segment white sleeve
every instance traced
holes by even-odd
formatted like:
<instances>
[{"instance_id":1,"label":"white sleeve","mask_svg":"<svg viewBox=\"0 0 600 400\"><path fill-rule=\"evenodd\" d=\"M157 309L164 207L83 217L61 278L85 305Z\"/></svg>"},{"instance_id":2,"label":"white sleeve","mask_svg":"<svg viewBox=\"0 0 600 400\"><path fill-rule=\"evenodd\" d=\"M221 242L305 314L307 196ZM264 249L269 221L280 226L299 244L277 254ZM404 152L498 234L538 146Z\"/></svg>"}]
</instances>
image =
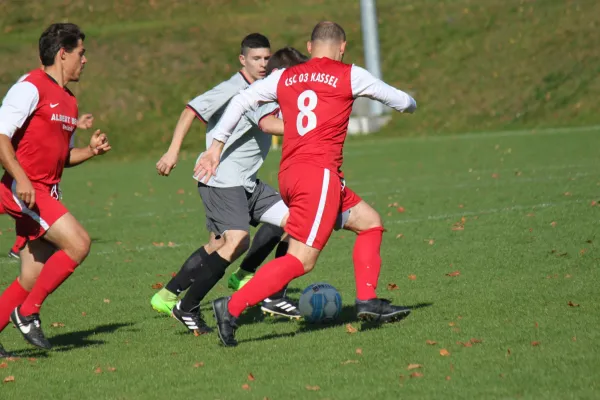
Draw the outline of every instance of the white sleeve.
<instances>
[{"instance_id":1,"label":"white sleeve","mask_svg":"<svg viewBox=\"0 0 600 400\"><path fill-rule=\"evenodd\" d=\"M411 96L404 92L395 88L376 78L369 72L363 68L353 65L351 71L351 84L354 97L366 97L380 102L398 111L412 113L416 110L416 102Z\"/></svg>"},{"instance_id":2,"label":"white sleeve","mask_svg":"<svg viewBox=\"0 0 600 400\"><path fill-rule=\"evenodd\" d=\"M39 101L39 94L37 88L31 82L22 81L13 85L6 95L0 107L0 133L12 138L17 129L21 128L27 119L35 110Z\"/></svg>"},{"instance_id":3,"label":"white sleeve","mask_svg":"<svg viewBox=\"0 0 600 400\"><path fill-rule=\"evenodd\" d=\"M274 72L266 78L255 82L248 88L242 91L233 98L226 109L219 122L211 132L213 139L225 143L231 135L240 120L245 113L256 108L261 104L277 101L277 86L284 69L281 69Z\"/></svg>"}]
</instances>

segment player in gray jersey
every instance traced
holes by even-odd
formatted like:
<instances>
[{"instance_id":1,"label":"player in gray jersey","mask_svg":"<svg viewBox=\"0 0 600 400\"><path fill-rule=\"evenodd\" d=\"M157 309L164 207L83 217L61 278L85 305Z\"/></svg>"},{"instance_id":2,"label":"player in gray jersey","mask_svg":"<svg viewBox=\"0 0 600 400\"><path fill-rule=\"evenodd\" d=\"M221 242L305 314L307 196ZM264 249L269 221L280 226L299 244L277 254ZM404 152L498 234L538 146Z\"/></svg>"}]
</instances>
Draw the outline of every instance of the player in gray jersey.
<instances>
[{"instance_id":1,"label":"player in gray jersey","mask_svg":"<svg viewBox=\"0 0 600 400\"><path fill-rule=\"evenodd\" d=\"M283 122L274 116L279 110L277 105L262 107L246 115L236 129L236 138L223 155L223 166L215 178L206 184L197 183L206 211L207 227L211 233L210 241L191 255L175 278L152 298L151 304L157 311L168 312L172 309L173 315L192 331L203 333L210 331L199 312L199 303L224 274L226 267L247 250L250 244L249 227L265 221L256 234L252 246L241 266L247 273L248 278L266 258L280 241L288 211L279 194L274 189L257 179L256 175L270 148L271 137L262 131L283 133ZM185 110L192 110L196 116L207 122L208 127L207 142L211 141L210 129L215 126L230 99L242 89L249 86L248 77L261 78L264 74L251 74L253 70L243 63L244 67L240 73L190 102ZM296 307L283 293L268 300L278 300L263 303L263 311L295 318L300 317ZM189 126L183 135L177 133L185 114L182 114L170 150L157 164L157 169L161 175L168 175L176 164L176 155ZM180 303L173 309L178 295L193 283L192 287ZM268 51L268 41L255 43L265 56L270 55ZM276 255L284 255L287 250L287 243L280 243ZM257 47L248 47L245 58L252 57ZM251 35L242 42L242 56L245 52L244 44ZM175 149L175 157L168 153ZM258 72L267 71L263 66Z\"/></svg>"}]
</instances>

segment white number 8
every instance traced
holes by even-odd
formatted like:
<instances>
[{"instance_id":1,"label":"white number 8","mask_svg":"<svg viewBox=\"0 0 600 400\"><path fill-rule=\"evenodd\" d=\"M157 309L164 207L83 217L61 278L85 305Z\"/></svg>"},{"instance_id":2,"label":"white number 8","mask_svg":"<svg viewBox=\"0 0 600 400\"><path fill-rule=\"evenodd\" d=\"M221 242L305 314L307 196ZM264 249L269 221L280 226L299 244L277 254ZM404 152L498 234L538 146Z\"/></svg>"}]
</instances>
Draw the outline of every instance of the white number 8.
<instances>
[{"instance_id":1,"label":"white number 8","mask_svg":"<svg viewBox=\"0 0 600 400\"><path fill-rule=\"evenodd\" d=\"M303 136L315 128L317 124L317 118L313 110L316 108L318 100L316 93L311 90L306 90L299 95L297 105L300 112L297 117L296 125L299 136ZM308 98L308 104L305 103ZM306 119L306 126L304 123Z\"/></svg>"}]
</instances>

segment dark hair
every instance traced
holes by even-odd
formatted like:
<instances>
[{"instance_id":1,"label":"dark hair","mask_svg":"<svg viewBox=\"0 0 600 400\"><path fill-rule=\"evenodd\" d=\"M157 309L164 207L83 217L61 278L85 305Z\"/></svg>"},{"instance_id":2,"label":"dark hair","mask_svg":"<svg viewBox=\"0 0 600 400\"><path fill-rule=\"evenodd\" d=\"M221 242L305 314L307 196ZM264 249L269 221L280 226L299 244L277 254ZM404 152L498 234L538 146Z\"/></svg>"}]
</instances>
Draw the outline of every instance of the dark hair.
<instances>
[{"instance_id":1,"label":"dark hair","mask_svg":"<svg viewBox=\"0 0 600 400\"><path fill-rule=\"evenodd\" d=\"M54 60L56 55L61 48L63 48L68 52L73 51L78 45L79 39L83 40L85 39L85 35L76 24L68 23L57 23L49 26L41 35L39 41L39 52L40 60L44 66L50 66L54 64Z\"/></svg>"},{"instance_id":2,"label":"dark hair","mask_svg":"<svg viewBox=\"0 0 600 400\"><path fill-rule=\"evenodd\" d=\"M294 48L289 46L283 48L278 50L273 54L271 56L267 64L266 69L266 74L268 75L275 69L287 68L306 62L309 58Z\"/></svg>"},{"instance_id":3,"label":"dark hair","mask_svg":"<svg viewBox=\"0 0 600 400\"><path fill-rule=\"evenodd\" d=\"M311 35L311 41L316 41L318 40L323 41L346 42L346 35L344 30L339 24L329 21L320 21L314 28Z\"/></svg>"},{"instance_id":4,"label":"dark hair","mask_svg":"<svg viewBox=\"0 0 600 400\"><path fill-rule=\"evenodd\" d=\"M266 48L270 48L270 43L267 37L259 33L253 33L248 35L242 40L241 45L241 54L246 55L249 49Z\"/></svg>"}]
</instances>

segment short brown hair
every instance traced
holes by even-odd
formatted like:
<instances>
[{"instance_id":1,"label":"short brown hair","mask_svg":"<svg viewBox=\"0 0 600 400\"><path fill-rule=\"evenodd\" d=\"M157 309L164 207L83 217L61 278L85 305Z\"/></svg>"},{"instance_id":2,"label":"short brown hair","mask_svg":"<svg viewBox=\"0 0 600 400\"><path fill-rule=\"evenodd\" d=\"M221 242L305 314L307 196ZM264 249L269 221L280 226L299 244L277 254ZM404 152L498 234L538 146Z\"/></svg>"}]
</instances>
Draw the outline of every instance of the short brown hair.
<instances>
[{"instance_id":1,"label":"short brown hair","mask_svg":"<svg viewBox=\"0 0 600 400\"><path fill-rule=\"evenodd\" d=\"M50 66L54 64L54 59L59 50L63 48L70 53L77 47L80 39L83 41L85 39L85 35L76 24L68 23L56 23L49 26L42 34L39 40L39 52L40 60L44 66Z\"/></svg>"},{"instance_id":2,"label":"short brown hair","mask_svg":"<svg viewBox=\"0 0 600 400\"><path fill-rule=\"evenodd\" d=\"M344 29L338 24L334 22L330 21L320 21L314 28L311 35L311 41L323 41L346 42L346 35Z\"/></svg>"},{"instance_id":3,"label":"short brown hair","mask_svg":"<svg viewBox=\"0 0 600 400\"><path fill-rule=\"evenodd\" d=\"M309 58L293 47L288 46L278 50L273 54L271 56L267 64L266 69L266 74L269 75L275 69L287 68L306 62Z\"/></svg>"}]
</instances>

